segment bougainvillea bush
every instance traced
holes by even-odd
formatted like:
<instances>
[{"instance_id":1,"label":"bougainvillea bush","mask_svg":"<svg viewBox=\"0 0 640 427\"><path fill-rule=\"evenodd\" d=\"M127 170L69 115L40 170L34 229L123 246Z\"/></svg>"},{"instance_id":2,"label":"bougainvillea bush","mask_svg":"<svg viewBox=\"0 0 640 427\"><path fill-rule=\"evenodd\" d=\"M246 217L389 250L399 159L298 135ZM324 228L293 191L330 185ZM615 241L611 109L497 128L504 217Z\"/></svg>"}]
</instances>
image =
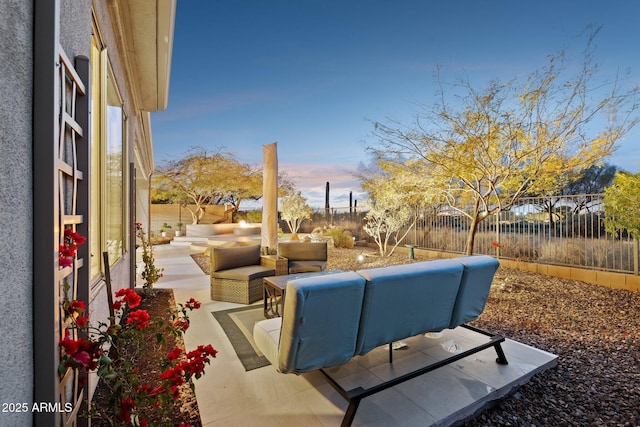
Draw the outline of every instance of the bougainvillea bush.
<instances>
[{"instance_id":1,"label":"bougainvillea bush","mask_svg":"<svg viewBox=\"0 0 640 427\"><path fill-rule=\"evenodd\" d=\"M157 345L161 344L167 336L182 334L189 326L188 312L200 307L200 303L192 298L184 304L177 304L177 308L169 308L164 318L151 319L147 311L139 308L141 297L133 289L123 289L115 292L114 316L109 317L108 323L98 322L97 326L91 326L82 301L65 301L63 306L65 314L70 321L64 338L60 340L61 354L60 369L61 375L68 367L96 372L101 381L101 386L108 389L107 406L99 407L93 403L86 415L94 420L99 419L109 425L128 425L135 426L158 425L174 425L171 415L175 404L180 400L180 388L185 386L194 387L193 379L204 375L206 366L217 352L211 345L199 346L194 351L186 352L176 345L158 363L158 376L152 384L144 381L135 364L137 352L143 352L149 336L154 336ZM150 413L154 419L150 423Z\"/></svg>"}]
</instances>

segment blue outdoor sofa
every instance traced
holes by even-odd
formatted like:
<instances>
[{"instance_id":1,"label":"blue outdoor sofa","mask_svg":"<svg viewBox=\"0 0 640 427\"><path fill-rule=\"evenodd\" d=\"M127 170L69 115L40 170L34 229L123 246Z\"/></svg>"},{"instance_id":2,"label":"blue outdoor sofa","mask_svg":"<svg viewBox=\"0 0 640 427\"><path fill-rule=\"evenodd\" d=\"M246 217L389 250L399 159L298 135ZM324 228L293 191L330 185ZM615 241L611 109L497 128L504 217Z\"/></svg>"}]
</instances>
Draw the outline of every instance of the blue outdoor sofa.
<instances>
[{"instance_id":1,"label":"blue outdoor sofa","mask_svg":"<svg viewBox=\"0 0 640 427\"><path fill-rule=\"evenodd\" d=\"M499 264L496 259L486 256L472 256L446 260L430 261L350 272L311 276L287 282L283 316L258 322L254 326L254 340L265 356L279 372L296 374L318 370L350 404L341 425L350 426L359 404L363 398L490 347L495 347L498 363L508 364L501 346L504 338L464 324L477 318L484 310L493 278ZM437 332L459 326L465 327L490 337L486 343L368 389L345 390L323 369L347 363L355 355L363 355L382 345L389 344L389 362L392 363L391 343L413 336L429 332Z\"/></svg>"}]
</instances>

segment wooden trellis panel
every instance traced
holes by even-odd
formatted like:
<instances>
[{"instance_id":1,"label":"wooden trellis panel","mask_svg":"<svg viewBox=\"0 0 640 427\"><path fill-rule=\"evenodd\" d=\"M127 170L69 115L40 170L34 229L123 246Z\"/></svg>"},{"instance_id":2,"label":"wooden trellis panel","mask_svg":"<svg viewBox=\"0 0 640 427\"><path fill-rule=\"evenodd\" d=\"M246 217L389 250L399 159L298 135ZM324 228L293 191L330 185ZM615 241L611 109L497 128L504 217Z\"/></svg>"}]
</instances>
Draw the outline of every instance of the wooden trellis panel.
<instances>
[{"instance_id":1,"label":"wooden trellis panel","mask_svg":"<svg viewBox=\"0 0 640 427\"><path fill-rule=\"evenodd\" d=\"M55 150L55 168L57 172L57 180L54 184L56 210L57 238L60 245L64 243L64 229L71 229L87 237L86 217L80 212L87 211L82 206L87 197L82 191L86 192L85 171L88 167L88 138L84 138L86 130L79 124L78 116L82 117L83 122L88 123L86 96L87 92L84 83L61 47L59 49L58 77L56 85L58 110L58 132ZM55 286L58 290L59 324L57 329L61 340L64 336L68 323L65 318L61 303L66 300L83 300L88 309L86 275L82 273L82 269L86 270L84 259L87 251L80 251L70 267L57 266ZM85 387L86 379L76 370L68 368L60 378L58 386L58 404L65 410L60 411L62 426L78 426L78 416L86 396ZM80 62L88 69L88 62L80 58ZM73 339L79 338L75 332ZM85 102L77 102L81 99Z\"/></svg>"}]
</instances>

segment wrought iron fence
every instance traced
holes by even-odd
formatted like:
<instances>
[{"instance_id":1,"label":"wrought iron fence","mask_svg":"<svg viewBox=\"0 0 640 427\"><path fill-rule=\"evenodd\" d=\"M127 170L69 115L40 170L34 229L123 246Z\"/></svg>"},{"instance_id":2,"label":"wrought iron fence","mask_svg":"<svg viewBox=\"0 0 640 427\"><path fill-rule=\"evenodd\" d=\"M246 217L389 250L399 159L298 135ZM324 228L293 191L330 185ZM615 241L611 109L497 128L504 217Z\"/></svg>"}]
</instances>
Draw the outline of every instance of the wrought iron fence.
<instances>
[{"instance_id":1,"label":"wrought iron fence","mask_svg":"<svg viewBox=\"0 0 640 427\"><path fill-rule=\"evenodd\" d=\"M605 232L601 193L584 195L523 198L509 210L486 218L479 223L474 245L474 253L546 264L570 266L638 274L638 243L625 233L616 236ZM413 245L417 247L447 252L464 253L471 222L469 218L450 208L435 208L428 210L416 211L416 223L411 228L403 244Z\"/></svg>"}]
</instances>

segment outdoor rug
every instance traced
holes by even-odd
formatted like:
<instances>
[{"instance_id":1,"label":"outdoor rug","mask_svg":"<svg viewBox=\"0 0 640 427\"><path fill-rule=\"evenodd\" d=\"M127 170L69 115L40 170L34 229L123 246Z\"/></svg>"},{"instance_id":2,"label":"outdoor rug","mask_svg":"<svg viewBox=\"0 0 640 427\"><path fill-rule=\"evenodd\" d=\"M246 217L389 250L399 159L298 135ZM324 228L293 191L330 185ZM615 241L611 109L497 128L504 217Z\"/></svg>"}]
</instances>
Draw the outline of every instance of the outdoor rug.
<instances>
[{"instance_id":1,"label":"outdoor rug","mask_svg":"<svg viewBox=\"0 0 640 427\"><path fill-rule=\"evenodd\" d=\"M246 371L256 369L270 364L255 345L252 334L255 322L265 319L262 304L221 311L211 312L221 326L231 343Z\"/></svg>"}]
</instances>

